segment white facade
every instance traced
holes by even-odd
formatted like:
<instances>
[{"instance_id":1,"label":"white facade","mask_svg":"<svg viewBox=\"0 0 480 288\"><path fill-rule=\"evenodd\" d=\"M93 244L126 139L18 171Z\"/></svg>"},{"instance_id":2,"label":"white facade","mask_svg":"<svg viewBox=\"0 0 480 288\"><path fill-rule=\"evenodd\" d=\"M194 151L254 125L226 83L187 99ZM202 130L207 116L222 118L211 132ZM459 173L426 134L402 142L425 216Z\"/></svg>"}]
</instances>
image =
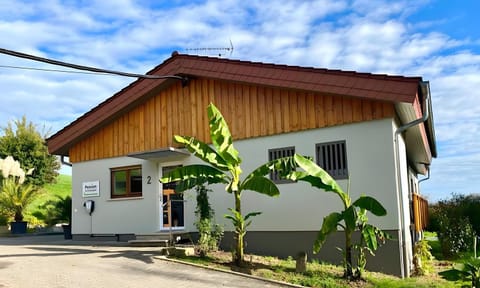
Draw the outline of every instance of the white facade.
<instances>
[{"instance_id":1,"label":"white facade","mask_svg":"<svg viewBox=\"0 0 480 288\"><path fill-rule=\"evenodd\" d=\"M161 229L161 185L158 180L161 176L161 166L186 165L200 162L196 157L191 156L175 162L159 162L126 157L122 157L77 163L73 164L73 234L122 233L151 233ZM268 149L295 146L295 153L315 157L315 144L339 140L346 140L349 175L349 180L339 180L340 184L346 192L350 184L350 195L354 200L362 194L373 196L382 203L389 213L384 217L370 217L371 222L385 230L398 230L401 224L396 189L396 179L394 133L395 125L391 119L380 120L332 127L238 141L234 143L243 160L242 167L245 176L255 168L268 161ZM335 194L323 192L304 183L292 183L288 184L277 184L282 193L279 197L273 198L250 191L244 191L242 198L243 212L260 211L264 214L255 217L249 231L314 231L319 229L323 217L342 208L340 200ZM143 194L140 198L110 199L110 168L142 164ZM211 203L216 213L216 222L224 224L227 231L231 229L230 223L222 217L233 204L233 197L224 191L224 186L212 186ZM185 195L185 230L194 231L195 192L190 192ZM404 224L409 225L408 204L408 182L405 156L401 156L401 163L402 190L406 189L402 196L406 210ZM82 182L100 181L100 197L83 198L81 192ZM90 217L82 205L88 199L95 200L95 211ZM402 141L400 155L405 155L405 147Z\"/></svg>"}]
</instances>

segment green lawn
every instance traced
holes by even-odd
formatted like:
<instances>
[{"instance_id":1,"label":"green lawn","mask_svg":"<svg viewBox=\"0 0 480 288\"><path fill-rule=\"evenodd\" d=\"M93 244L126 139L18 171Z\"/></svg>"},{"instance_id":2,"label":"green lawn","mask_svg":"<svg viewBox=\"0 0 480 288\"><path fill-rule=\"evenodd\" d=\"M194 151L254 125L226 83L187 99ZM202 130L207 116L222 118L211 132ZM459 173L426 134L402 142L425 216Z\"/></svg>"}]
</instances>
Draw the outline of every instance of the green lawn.
<instances>
[{"instance_id":1,"label":"green lawn","mask_svg":"<svg viewBox=\"0 0 480 288\"><path fill-rule=\"evenodd\" d=\"M39 209L43 204L49 200L55 199L57 196L64 197L72 193L71 175L58 175L56 183L46 185L42 190L40 195L30 206L27 213L26 218L27 221L32 224L40 224L36 218L32 217L31 214Z\"/></svg>"}]
</instances>

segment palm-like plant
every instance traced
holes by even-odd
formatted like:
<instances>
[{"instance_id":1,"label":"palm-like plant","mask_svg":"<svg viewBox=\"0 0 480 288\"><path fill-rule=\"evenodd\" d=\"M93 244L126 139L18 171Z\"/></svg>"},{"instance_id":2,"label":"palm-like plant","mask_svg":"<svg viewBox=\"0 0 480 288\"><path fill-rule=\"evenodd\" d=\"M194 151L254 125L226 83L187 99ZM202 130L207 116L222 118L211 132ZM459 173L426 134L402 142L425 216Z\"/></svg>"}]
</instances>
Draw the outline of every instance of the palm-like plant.
<instances>
[{"instance_id":1,"label":"palm-like plant","mask_svg":"<svg viewBox=\"0 0 480 288\"><path fill-rule=\"evenodd\" d=\"M386 215L386 209L375 199L368 196L361 196L353 202L348 193L345 193L335 180L324 170L312 161L300 155L296 154L294 157L296 163L304 171L294 171L289 174L288 178L295 181L304 181L327 192L332 192L338 195L344 205L344 210L340 212L334 212L325 217L320 230L314 243L314 253L318 253L322 246L325 242L329 234L336 232L338 227L343 228L345 235L344 264L344 277L350 279L359 279L366 262L364 249L372 253L378 248L378 240L382 241L389 236L378 228L367 223L366 212L368 211L377 216L382 216ZM354 275L353 269L352 251L355 247L358 251L357 268ZM360 231L361 239L359 244L354 244L352 240L352 235L357 228Z\"/></svg>"},{"instance_id":2,"label":"palm-like plant","mask_svg":"<svg viewBox=\"0 0 480 288\"><path fill-rule=\"evenodd\" d=\"M39 190L30 184L20 183L13 177L9 177L2 180L2 183L0 195L0 206L6 213L11 214L16 222L19 222L23 221L24 215L23 214L25 210L33 201L39 193Z\"/></svg>"},{"instance_id":3,"label":"palm-like plant","mask_svg":"<svg viewBox=\"0 0 480 288\"><path fill-rule=\"evenodd\" d=\"M292 159L279 159L265 164L252 171L242 182L241 178L242 170L240 166L242 161L238 151L234 148L231 134L225 119L215 105L210 104L207 109L209 121L210 135L213 147L190 136L173 136L176 142L182 144L197 157L210 165L191 165L178 168L165 175L160 181L164 183L177 182L175 190L181 192L191 189L198 185L219 183L227 185L225 190L234 196L234 209L229 209L232 214L224 216L231 220L235 228L235 236L236 244L233 256L233 262L238 266L242 266L244 257L244 237L248 227L251 223L251 217L261 214L261 212L250 212L243 216L241 208L241 196L243 191L248 190L255 191L270 196L279 196L279 190L271 180L265 177L269 172L275 170L281 175L285 175L295 164Z\"/></svg>"}]
</instances>

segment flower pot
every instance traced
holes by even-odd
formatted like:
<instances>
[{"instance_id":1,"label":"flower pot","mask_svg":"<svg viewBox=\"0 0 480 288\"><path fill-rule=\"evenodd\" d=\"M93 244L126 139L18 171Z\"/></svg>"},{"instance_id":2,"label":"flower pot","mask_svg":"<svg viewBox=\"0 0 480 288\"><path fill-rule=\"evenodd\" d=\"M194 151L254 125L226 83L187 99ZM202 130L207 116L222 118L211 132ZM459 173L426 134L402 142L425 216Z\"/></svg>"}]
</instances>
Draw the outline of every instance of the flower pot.
<instances>
[{"instance_id":1,"label":"flower pot","mask_svg":"<svg viewBox=\"0 0 480 288\"><path fill-rule=\"evenodd\" d=\"M71 226L72 225L62 225L63 230L64 234L64 239L72 239Z\"/></svg>"},{"instance_id":2,"label":"flower pot","mask_svg":"<svg viewBox=\"0 0 480 288\"><path fill-rule=\"evenodd\" d=\"M25 234L27 231L27 222L23 221L18 221L20 222L11 222L10 224L11 230L11 234Z\"/></svg>"}]
</instances>

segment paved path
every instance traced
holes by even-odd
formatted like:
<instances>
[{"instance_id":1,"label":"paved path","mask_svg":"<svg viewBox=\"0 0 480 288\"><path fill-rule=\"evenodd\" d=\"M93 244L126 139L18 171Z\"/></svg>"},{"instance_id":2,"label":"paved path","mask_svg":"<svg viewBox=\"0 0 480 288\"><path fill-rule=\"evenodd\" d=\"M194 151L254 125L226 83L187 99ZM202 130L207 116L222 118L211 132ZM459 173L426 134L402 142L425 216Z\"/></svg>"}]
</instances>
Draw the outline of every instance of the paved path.
<instances>
[{"instance_id":1,"label":"paved path","mask_svg":"<svg viewBox=\"0 0 480 288\"><path fill-rule=\"evenodd\" d=\"M118 243L88 243L65 241L60 238L64 236L55 235L51 236L11 237L0 238L0 287L16 288L45 287L111 287L115 288L130 287L199 287L281 287L270 283L221 272L208 270L162 260L158 249L149 247L135 248L118 246Z\"/></svg>"}]
</instances>

